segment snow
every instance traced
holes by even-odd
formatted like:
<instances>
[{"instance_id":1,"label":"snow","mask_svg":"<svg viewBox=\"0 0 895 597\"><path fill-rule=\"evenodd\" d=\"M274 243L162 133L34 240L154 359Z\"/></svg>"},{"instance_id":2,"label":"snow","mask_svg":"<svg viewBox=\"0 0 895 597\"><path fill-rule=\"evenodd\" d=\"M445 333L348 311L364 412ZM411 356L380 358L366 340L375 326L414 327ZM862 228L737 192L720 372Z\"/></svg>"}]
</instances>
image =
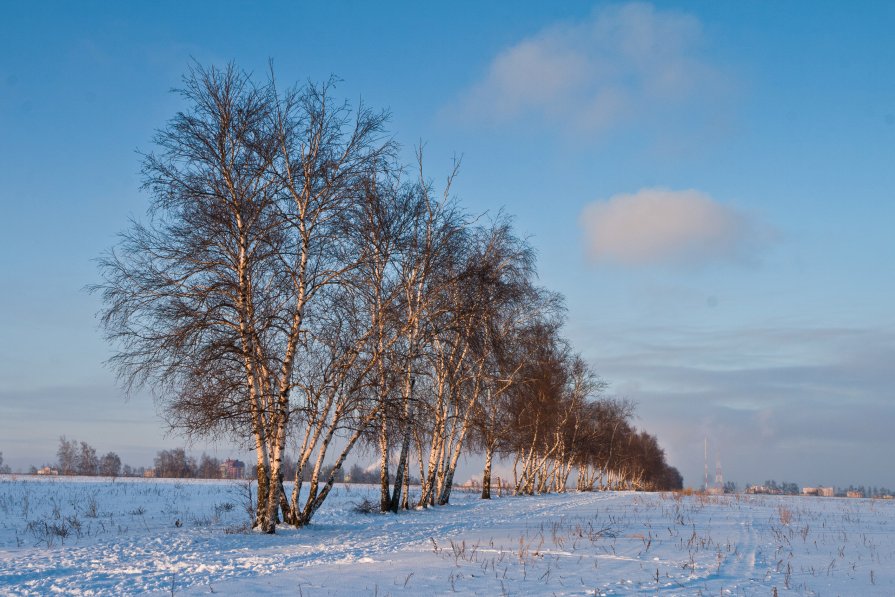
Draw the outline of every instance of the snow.
<instances>
[{"instance_id":1,"label":"snow","mask_svg":"<svg viewBox=\"0 0 895 597\"><path fill-rule=\"evenodd\" d=\"M187 481L142 479L49 478L1 476L0 481L0 595L257 594L324 595L422 595L427 594L534 595L774 595L851 595L895 595L895 502L880 500L771 496L695 496L618 492L512 497L483 501L474 493L455 492L450 506L391 515L361 514L353 508L365 498L376 500L376 487L338 485L309 528L280 528L274 537L246 530L246 483L236 481Z\"/></svg>"}]
</instances>

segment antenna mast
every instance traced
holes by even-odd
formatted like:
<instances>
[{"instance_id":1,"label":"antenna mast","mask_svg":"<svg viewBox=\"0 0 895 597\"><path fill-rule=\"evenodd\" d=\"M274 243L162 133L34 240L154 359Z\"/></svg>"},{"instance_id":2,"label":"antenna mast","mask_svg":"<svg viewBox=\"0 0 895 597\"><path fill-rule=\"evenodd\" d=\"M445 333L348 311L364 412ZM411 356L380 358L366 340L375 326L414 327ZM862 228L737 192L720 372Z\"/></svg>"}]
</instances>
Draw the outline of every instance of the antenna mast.
<instances>
[{"instance_id":1,"label":"antenna mast","mask_svg":"<svg viewBox=\"0 0 895 597\"><path fill-rule=\"evenodd\" d=\"M716 450L716 463L715 482L718 487L723 491L724 486L724 482L721 462L720 455L720 451Z\"/></svg>"},{"instance_id":2,"label":"antenna mast","mask_svg":"<svg viewBox=\"0 0 895 597\"><path fill-rule=\"evenodd\" d=\"M704 488L703 486L704 491L708 491L709 486L708 479L708 474L707 451L707 436L705 436L704 441Z\"/></svg>"}]
</instances>

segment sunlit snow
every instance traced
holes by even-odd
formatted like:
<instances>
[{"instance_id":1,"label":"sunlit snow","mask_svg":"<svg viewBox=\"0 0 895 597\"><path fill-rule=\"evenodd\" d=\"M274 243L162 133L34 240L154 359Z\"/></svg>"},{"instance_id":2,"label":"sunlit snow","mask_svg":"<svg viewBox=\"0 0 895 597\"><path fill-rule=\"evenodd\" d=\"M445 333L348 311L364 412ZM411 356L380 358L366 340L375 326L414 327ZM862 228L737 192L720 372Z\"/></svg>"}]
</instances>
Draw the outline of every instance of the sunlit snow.
<instances>
[{"instance_id":1,"label":"sunlit snow","mask_svg":"<svg viewBox=\"0 0 895 597\"><path fill-rule=\"evenodd\" d=\"M280 528L274 537L248 531L245 482L31 477L1 476L0 481L0 594L25 595L65 594L78 595L176 594L405 595L451 594L514 595L761 595L890 595L895 594L895 502L883 500L773 496L706 496L624 492L584 493L479 500L475 493L455 492L450 506L393 515L361 514L354 505L377 496L375 487L339 485L307 529Z\"/></svg>"}]
</instances>

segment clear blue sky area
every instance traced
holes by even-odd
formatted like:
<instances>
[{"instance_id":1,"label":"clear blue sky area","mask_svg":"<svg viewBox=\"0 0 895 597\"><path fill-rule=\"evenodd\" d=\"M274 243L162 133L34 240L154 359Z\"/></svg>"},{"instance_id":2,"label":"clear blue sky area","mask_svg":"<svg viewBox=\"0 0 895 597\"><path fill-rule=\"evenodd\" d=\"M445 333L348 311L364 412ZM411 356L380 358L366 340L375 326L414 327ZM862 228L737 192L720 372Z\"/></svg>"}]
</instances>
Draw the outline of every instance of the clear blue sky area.
<instances>
[{"instance_id":1,"label":"clear blue sky area","mask_svg":"<svg viewBox=\"0 0 895 597\"><path fill-rule=\"evenodd\" d=\"M759 482L771 478L810 484L895 485L891 430L895 415L894 235L895 209L895 2L549 2L482 3L7 2L0 9L0 195L4 216L0 247L0 450L14 469L53 461L60 434L91 442L101 453L112 449L133 465L149 464L156 450L183 442L167 435L150 397L125 400L103 362L111 353L97 329L98 298L81 290L99 279L93 259L110 246L131 217L143 217L148 198L139 191L140 150L152 150L151 135L181 107L172 89L193 59L207 65L233 61L263 78L270 58L282 83L339 76L338 94L392 111L391 130L408 152L422 139L431 176L444 177L455 154L464 158L456 193L471 212L507 210L538 250L541 281L569 299L568 335L617 394L638 402L638 425L656 434L688 485L701 485L705 436L731 480ZM227 457L230 445L195 446Z\"/></svg>"}]
</instances>

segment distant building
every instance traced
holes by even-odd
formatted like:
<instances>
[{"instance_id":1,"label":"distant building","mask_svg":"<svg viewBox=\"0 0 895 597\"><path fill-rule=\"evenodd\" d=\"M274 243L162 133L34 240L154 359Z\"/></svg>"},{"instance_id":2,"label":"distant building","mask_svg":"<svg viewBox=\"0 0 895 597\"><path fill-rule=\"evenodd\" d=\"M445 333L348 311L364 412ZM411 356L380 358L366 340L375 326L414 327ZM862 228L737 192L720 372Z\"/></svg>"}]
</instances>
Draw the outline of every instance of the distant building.
<instances>
[{"instance_id":1,"label":"distant building","mask_svg":"<svg viewBox=\"0 0 895 597\"><path fill-rule=\"evenodd\" d=\"M56 476L59 474L58 470L48 467L50 466L45 466L38 470L37 471L37 475L43 475Z\"/></svg>"},{"instance_id":2,"label":"distant building","mask_svg":"<svg viewBox=\"0 0 895 597\"><path fill-rule=\"evenodd\" d=\"M143 477L148 478L152 478L156 477L155 470L151 468L150 469L146 469L143 474Z\"/></svg>"},{"instance_id":3,"label":"distant building","mask_svg":"<svg viewBox=\"0 0 895 597\"><path fill-rule=\"evenodd\" d=\"M778 488L767 487L763 485L753 485L746 488L746 494L759 494L780 495L784 492Z\"/></svg>"},{"instance_id":4,"label":"distant building","mask_svg":"<svg viewBox=\"0 0 895 597\"><path fill-rule=\"evenodd\" d=\"M809 496L832 497L835 495L833 487L804 487L801 491L802 495Z\"/></svg>"},{"instance_id":5,"label":"distant building","mask_svg":"<svg viewBox=\"0 0 895 597\"><path fill-rule=\"evenodd\" d=\"M240 479L244 478L245 472L245 463L238 460L228 459L220 464L220 476L224 479Z\"/></svg>"},{"instance_id":6,"label":"distant building","mask_svg":"<svg viewBox=\"0 0 895 597\"><path fill-rule=\"evenodd\" d=\"M851 491L847 491L846 496L846 497L851 498L863 498L864 496L863 491L852 490Z\"/></svg>"}]
</instances>

